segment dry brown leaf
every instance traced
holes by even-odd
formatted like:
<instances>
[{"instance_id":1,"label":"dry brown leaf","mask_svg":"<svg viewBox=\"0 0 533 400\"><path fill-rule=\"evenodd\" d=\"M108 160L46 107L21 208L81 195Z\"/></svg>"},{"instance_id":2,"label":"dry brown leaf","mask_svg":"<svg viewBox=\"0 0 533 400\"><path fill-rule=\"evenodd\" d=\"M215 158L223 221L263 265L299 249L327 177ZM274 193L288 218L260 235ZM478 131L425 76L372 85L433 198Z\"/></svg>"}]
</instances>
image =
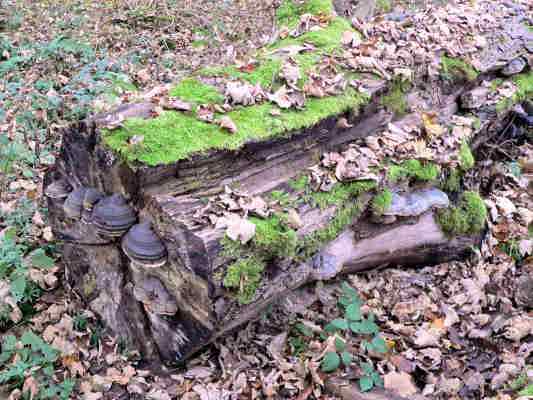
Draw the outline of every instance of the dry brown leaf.
<instances>
[{"instance_id":1,"label":"dry brown leaf","mask_svg":"<svg viewBox=\"0 0 533 400\"><path fill-rule=\"evenodd\" d=\"M223 116L219 121L218 119L218 123L220 127L227 130L231 133L236 133L238 130L236 125L229 116Z\"/></svg>"},{"instance_id":2,"label":"dry brown leaf","mask_svg":"<svg viewBox=\"0 0 533 400\"><path fill-rule=\"evenodd\" d=\"M417 393L417 388L414 383L412 377L408 373L404 372L390 372L384 376L384 385L385 389L392 391L396 393L401 396L411 396Z\"/></svg>"}]
</instances>

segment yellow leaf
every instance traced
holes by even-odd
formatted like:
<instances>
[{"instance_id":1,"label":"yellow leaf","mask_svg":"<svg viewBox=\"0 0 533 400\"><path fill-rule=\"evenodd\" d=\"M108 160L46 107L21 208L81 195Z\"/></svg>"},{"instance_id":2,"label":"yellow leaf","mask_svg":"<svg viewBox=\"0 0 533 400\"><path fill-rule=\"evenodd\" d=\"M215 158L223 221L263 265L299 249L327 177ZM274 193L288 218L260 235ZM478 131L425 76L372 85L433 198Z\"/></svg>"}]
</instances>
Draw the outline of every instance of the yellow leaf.
<instances>
[{"instance_id":1,"label":"yellow leaf","mask_svg":"<svg viewBox=\"0 0 533 400\"><path fill-rule=\"evenodd\" d=\"M425 129L427 136L432 137L439 136L444 133L444 128L438 124L438 115L434 112L427 113L422 113L422 118Z\"/></svg>"}]
</instances>

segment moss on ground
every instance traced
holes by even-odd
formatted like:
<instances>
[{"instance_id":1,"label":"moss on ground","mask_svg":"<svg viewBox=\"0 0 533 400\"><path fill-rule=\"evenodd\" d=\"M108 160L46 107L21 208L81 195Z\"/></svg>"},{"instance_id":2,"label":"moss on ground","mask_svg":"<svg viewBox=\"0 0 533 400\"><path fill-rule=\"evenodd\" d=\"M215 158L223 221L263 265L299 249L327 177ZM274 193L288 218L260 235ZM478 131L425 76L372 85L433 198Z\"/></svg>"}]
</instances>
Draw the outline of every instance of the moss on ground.
<instances>
[{"instance_id":1,"label":"moss on ground","mask_svg":"<svg viewBox=\"0 0 533 400\"><path fill-rule=\"evenodd\" d=\"M412 179L422 181L434 181L438 178L440 171L439 166L431 162L424 162L414 159L407 160L398 165L391 165L388 170L388 179L392 182L397 182L403 179Z\"/></svg>"},{"instance_id":2,"label":"moss on ground","mask_svg":"<svg viewBox=\"0 0 533 400\"><path fill-rule=\"evenodd\" d=\"M392 193L389 189L385 189L372 198L372 210L374 214L378 216L383 215L384 212L391 206L392 202Z\"/></svg>"},{"instance_id":3,"label":"moss on ground","mask_svg":"<svg viewBox=\"0 0 533 400\"><path fill-rule=\"evenodd\" d=\"M460 148L459 153L459 160L460 166L462 170L467 171L474 167L475 163L475 159L470 148L470 147L466 141L463 141Z\"/></svg>"},{"instance_id":4,"label":"moss on ground","mask_svg":"<svg viewBox=\"0 0 533 400\"><path fill-rule=\"evenodd\" d=\"M483 200L477 192L467 191L463 195L458 205L438 212L437 219L443 231L448 235L453 236L479 233L484 229L487 214L487 210Z\"/></svg>"},{"instance_id":5,"label":"moss on ground","mask_svg":"<svg viewBox=\"0 0 533 400\"><path fill-rule=\"evenodd\" d=\"M511 108L515 104L524 101L524 100L533 98L533 71L529 71L529 72L516 75L511 79L517 88L517 92L510 98L506 98L502 100L496 104L496 110L498 113L503 112Z\"/></svg>"},{"instance_id":6,"label":"moss on ground","mask_svg":"<svg viewBox=\"0 0 533 400\"><path fill-rule=\"evenodd\" d=\"M471 81L476 79L479 74L472 66L465 61L461 59L457 58L452 58L444 55L441 59L441 75L445 80L449 80L453 81L458 80L466 80Z\"/></svg>"},{"instance_id":7,"label":"moss on ground","mask_svg":"<svg viewBox=\"0 0 533 400\"><path fill-rule=\"evenodd\" d=\"M183 80L169 92L169 96L174 96L186 101L197 104L219 103L219 104L224 102L224 96L214 87L205 84L193 78L189 78Z\"/></svg>"},{"instance_id":8,"label":"moss on ground","mask_svg":"<svg viewBox=\"0 0 533 400\"><path fill-rule=\"evenodd\" d=\"M408 110L408 106L406 98L406 94L409 90L411 86L410 82L407 81L400 78L396 78L393 82L388 94L382 97L381 102L387 109L395 113L396 115L401 116L406 114Z\"/></svg>"},{"instance_id":9,"label":"moss on ground","mask_svg":"<svg viewBox=\"0 0 533 400\"><path fill-rule=\"evenodd\" d=\"M262 280L262 274L265 268L265 264L260 260L253 258L245 258L237 261L228 266L226 274L223 281L223 285L227 288L234 289L237 291L237 300L242 304L247 304L251 302Z\"/></svg>"}]
</instances>

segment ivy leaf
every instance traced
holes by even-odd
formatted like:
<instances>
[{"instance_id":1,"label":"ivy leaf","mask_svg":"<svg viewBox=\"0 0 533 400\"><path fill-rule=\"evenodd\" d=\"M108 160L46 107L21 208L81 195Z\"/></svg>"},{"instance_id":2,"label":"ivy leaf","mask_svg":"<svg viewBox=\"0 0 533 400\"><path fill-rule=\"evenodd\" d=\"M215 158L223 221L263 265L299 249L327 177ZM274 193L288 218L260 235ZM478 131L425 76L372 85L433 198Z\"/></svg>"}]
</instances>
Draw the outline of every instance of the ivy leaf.
<instances>
[{"instance_id":1,"label":"ivy leaf","mask_svg":"<svg viewBox=\"0 0 533 400\"><path fill-rule=\"evenodd\" d=\"M373 318L367 318L369 319L364 319L360 322L353 322L350 324L350 328L354 333L361 334L375 334L379 332L379 327L373 322Z\"/></svg>"},{"instance_id":2,"label":"ivy leaf","mask_svg":"<svg viewBox=\"0 0 533 400\"><path fill-rule=\"evenodd\" d=\"M341 354L341 358L343 363L345 366L349 366L351 364L352 360L352 354L346 351L343 351Z\"/></svg>"},{"instance_id":3,"label":"ivy leaf","mask_svg":"<svg viewBox=\"0 0 533 400\"><path fill-rule=\"evenodd\" d=\"M25 277L23 276L19 276L11 282L11 286L10 287L11 293L18 304L24 297L24 294L26 287L27 282Z\"/></svg>"},{"instance_id":4,"label":"ivy leaf","mask_svg":"<svg viewBox=\"0 0 533 400\"><path fill-rule=\"evenodd\" d=\"M341 338L337 337L335 339L335 344L336 350L340 352L344 351L346 347L346 343Z\"/></svg>"},{"instance_id":5,"label":"ivy leaf","mask_svg":"<svg viewBox=\"0 0 533 400\"><path fill-rule=\"evenodd\" d=\"M379 335L375 335L371 342L369 346L370 347L372 351L380 353L386 353L388 349L385 340L381 337Z\"/></svg>"},{"instance_id":6,"label":"ivy leaf","mask_svg":"<svg viewBox=\"0 0 533 400\"><path fill-rule=\"evenodd\" d=\"M37 249L37 250L33 252L31 259L32 265L36 267L45 268L50 268L54 266L56 261L52 258L46 255L45 251L42 249Z\"/></svg>"},{"instance_id":7,"label":"ivy leaf","mask_svg":"<svg viewBox=\"0 0 533 400\"><path fill-rule=\"evenodd\" d=\"M321 365L321 370L324 372L332 372L336 370L340 365L340 360L341 362L339 355L335 352L327 352L322 360Z\"/></svg>"},{"instance_id":8,"label":"ivy leaf","mask_svg":"<svg viewBox=\"0 0 533 400\"><path fill-rule=\"evenodd\" d=\"M383 387L384 386L384 382L382 377L380 376L378 372L374 371L370 376L373 381L375 386L379 387Z\"/></svg>"},{"instance_id":9,"label":"ivy leaf","mask_svg":"<svg viewBox=\"0 0 533 400\"><path fill-rule=\"evenodd\" d=\"M313 332L309 327L302 323L298 323L295 327L302 335L307 337L311 337L313 336Z\"/></svg>"},{"instance_id":10,"label":"ivy leaf","mask_svg":"<svg viewBox=\"0 0 533 400\"><path fill-rule=\"evenodd\" d=\"M338 330L344 330L348 329L348 323L346 320L342 319L335 319L328 324L324 327L324 331L331 333L335 332Z\"/></svg>"},{"instance_id":11,"label":"ivy leaf","mask_svg":"<svg viewBox=\"0 0 533 400\"><path fill-rule=\"evenodd\" d=\"M360 378L359 382L359 386L361 391L364 392L370 391L373 387L374 386L374 382L370 376L364 376Z\"/></svg>"},{"instance_id":12,"label":"ivy leaf","mask_svg":"<svg viewBox=\"0 0 533 400\"><path fill-rule=\"evenodd\" d=\"M363 371L365 375L371 375L374 371L373 365L370 363L360 363L360 367Z\"/></svg>"},{"instance_id":13,"label":"ivy leaf","mask_svg":"<svg viewBox=\"0 0 533 400\"><path fill-rule=\"evenodd\" d=\"M347 306L345 314L345 316L348 320L353 321L360 321L361 319L361 315L360 304L356 303L351 303L351 304Z\"/></svg>"}]
</instances>

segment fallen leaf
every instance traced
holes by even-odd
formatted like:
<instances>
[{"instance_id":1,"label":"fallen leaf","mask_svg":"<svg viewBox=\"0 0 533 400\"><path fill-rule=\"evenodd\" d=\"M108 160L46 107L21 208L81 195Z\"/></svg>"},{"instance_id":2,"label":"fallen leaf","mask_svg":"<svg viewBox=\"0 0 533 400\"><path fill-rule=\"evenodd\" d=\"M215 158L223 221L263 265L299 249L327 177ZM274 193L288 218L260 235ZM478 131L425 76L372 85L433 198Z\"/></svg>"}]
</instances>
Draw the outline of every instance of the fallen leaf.
<instances>
[{"instance_id":1,"label":"fallen leaf","mask_svg":"<svg viewBox=\"0 0 533 400\"><path fill-rule=\"evenodd\" d=\"M228 219L226 233L230 239L235 241L239 240L243 244L245 244L253 238L255 234L256 228L255 224L247 220L236 215L234 215Z\"/></svg>"},{"instance_id":2,"label":"fallen leaf","mask_svg":"<svg viewBox=\"0 0 533 400\"><path fill-rule=\"evenodd\" d=\"M396 393L401 396L411 396L417 393L417 389L410 374L403 372L390 372L384 376L384 385L385 389L392 391Z\"/></svg>"},{"instance_id":3,"label":"fallen leaf","mask_svg":"<svg viewBox=\"0 0 533 400\"><path fill-rule=\"evenodd\" d=\"M438 123L438 116L436 112L431 112L425 113L425 111L422 115L422 119L427 136L431 138L441 136L446 130Z\"/></svg>"},{"instance_id":4,"label":"fallen leaf","mask_svg":"<svg viewBox=\"0 0 533 400\"><path fill-rule=\"evenodd\" d=\"M238 129L236 125L229 116L223 116L219 121L218 119L218 123L220 127L227 130L231 133L236 133Z\"/></svg>"}]
</instances>

